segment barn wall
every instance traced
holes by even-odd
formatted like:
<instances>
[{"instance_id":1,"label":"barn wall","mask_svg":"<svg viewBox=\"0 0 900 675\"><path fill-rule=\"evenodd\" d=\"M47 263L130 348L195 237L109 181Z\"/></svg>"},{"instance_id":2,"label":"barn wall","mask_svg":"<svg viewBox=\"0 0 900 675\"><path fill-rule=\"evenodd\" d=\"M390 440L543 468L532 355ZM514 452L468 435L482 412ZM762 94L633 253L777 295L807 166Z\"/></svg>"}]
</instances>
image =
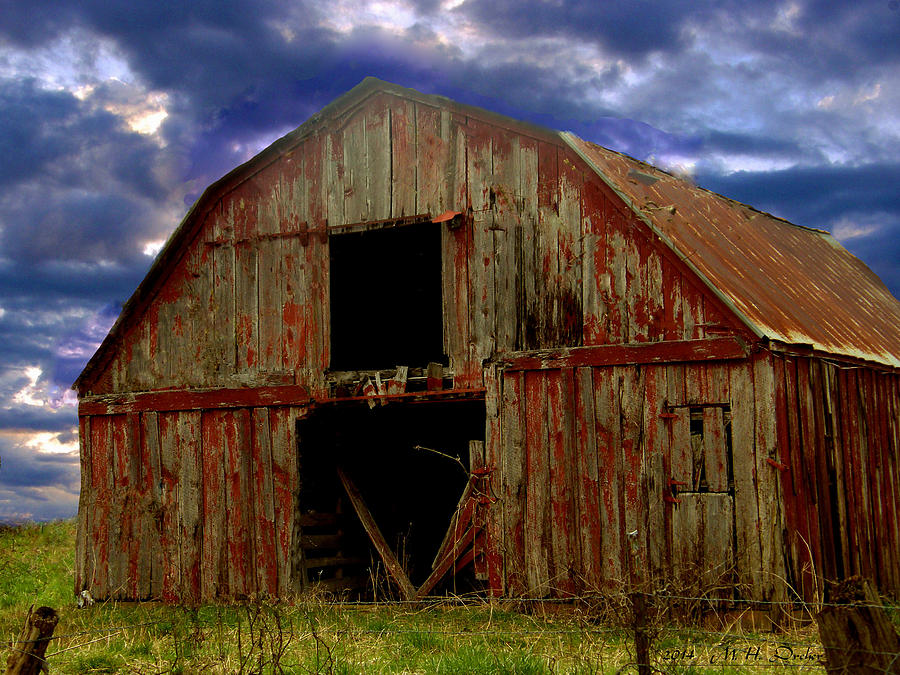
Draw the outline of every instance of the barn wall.
<instances>
[{"instance_id":1,"label":"barn wall","mask_svg":"<svg viewBox=\"0 0 900 675\"><path fill-rule=\"evenodd\" d=\"M822 591L823 581L861 574L873 580L881 590L900 598L900 423L900 377L895 373L800 356L779 356L774 362L778 388L777 411L781 489L785 505L789 579L807 598Z\"/></svg>"},{"instance_id":2,"label":"barn wall","mask_svg":"<svg viewBox=\"0 0 900 675\"><path fill-rule=\"evenodd\" d=\"M556 135L510 129L491 116L476 117L416 100L378 94L328 120L271 163L260 166L201 202L179 236L180 255L131 316L108 361L84 384L80 396L165 390L192 396L192 390L300 386L315 399L331 397L324 374L329 364L329 227L448 210L463 211L462 225L416 225L441 227L444 343L457 389L484 387L484 360L526 349L701 339L740 331L719 302L701 288L684 267ZM164 597L186 600L272 589L269 565L252 563L274 538L289 548L288 507L238 499L237 494L255 495L297 484L295 448L272 426L289 407L209 410L198 404L195 411L82 412L83 491L79 537L79 584L102 597ZM556 543L562 565L575 565L563 590L580 578L605 583L613 578L571 543ZM562 437L547 440L558 459L571 451L572 434L607 434L606 426L590 432L570 420ZM600 370L586 369L570 373L588 399L589 386L612 397ZM553 393L563 384L531 381L546 375L529 373L530 411L542 387ZM270 446L289 483L271 479L277 464L256 460ZM535 445L529 464L517 470L550 475ZM564 492L568 474L553 473L551 495ZM550 582L537 561L529 573L542 589ZM239 562L224 572L220 556L225 550ZM285 589L288 571L280 571L276 588ZM569 394L556 393L552 406L559 407ZM595 463L596 447L578 461ZM144 546L157 532L163 546ZM289 500L294 487L282 488L279 499ZM496 420L488 433L499 438L501 424ZM523 588L511 571L510 589ZM273 558L287 565L286 549ZM513 457L502 461L514 476ZM557 519L569 513L557 505Z\"/></svg>"},{"instance_id":3,"label":"barn wall","mask_svg":"<svg viewBox=\"0 0 900 675\"><path fill-rule=\"evenodd\" d=\"M695 594L735 582L755 599L773 600L785 598L783 561L777 473L766 460L775 454L774 388L768 356L758 355L750 361L725 361L713 363L547 369L497 373L498 404L493 422L489 415L488 462L495 466L494 489L499 499L492 511L502 556L505 591L511 594L567 596L588 591L617 589L631 579L672 590ZM695 486L699 456L705 457L706 492ZM732 469L725 455L728 437L732 448ZM687 484L671 490L669 479ZM631 540L624 533L637 532Z\"/></svg>"},{"instance_id":4,"label":"barn wall","mask_svg":"<svg viewBox=\"0 0 900 675\"><path fill-rule=\"evenodd\" d=\"M82 484L79 512L79 534L76 567L76 592L87 588L95 598L143 599L156 598L187 603L254 594L285 594L295 587L291 560L295 495L297 488L295 421L305 410L291 407L148 412L80 417Z\"/></svg>"},{"instance_id":5,"label":"barn wall","mask_svg":"<svg viewBox=\"0 0 900 675\"><path fill-rule=\"evenodd\" d=\"M458 387L482 386L481 362L493 353L550 347L702 338L736 329L718 302L701 288L675 257L651 237L646 228L575 155L554 136L538 137L417 101L378 95L346 113L199 210L196 237L183 243L185 252L122 340L111 362L90 389L95 393L256 384L301 384L315 396L326 393L323 372L329 365L329 303L328 227L452 209L467 212L464 226L442 225L444 344ZM373 275L379 265L397 261L373 261Z\"/></svg>"}]
</instances>

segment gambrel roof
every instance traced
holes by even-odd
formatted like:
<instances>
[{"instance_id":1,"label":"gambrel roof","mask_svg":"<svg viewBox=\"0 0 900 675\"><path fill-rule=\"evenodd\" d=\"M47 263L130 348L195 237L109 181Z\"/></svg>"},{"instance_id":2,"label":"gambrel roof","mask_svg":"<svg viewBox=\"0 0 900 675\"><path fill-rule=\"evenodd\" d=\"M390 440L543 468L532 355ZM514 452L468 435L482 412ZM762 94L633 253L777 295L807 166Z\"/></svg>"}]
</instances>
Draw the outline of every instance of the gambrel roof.
<instances>
[{"instance_id":1,"label":"gambrel roof","mask_svg":"<svg viewBox=\"0 0 900 675\"><path fill-rule=\"evenodd\" d=\"M792 345L806 345L818 350L900 367L900 305L880 279L827 232L798 226L702 188L649 165L565 133L563 138L664 242L704 280L711 290L727 303L758 336Z\"/></svg>"},{"instance_id":2,"label":"gambrel roof","mask_svg":"<svg viewBox=\"0 0 900 675\"><path fill-rule=\"evenodd\" d=\"M113 354L117 341L165 281L169 269L180 259L204 218L223 193L289 153L305 138L328 126L346 112L372 96L382 93L499 123L505 128L569 145L624 202L757 336L793 345L804 345L824 352L900 367L900 303L870 270L826 232L801 227L703 189L642 162L582 140L571 133L559 133L439 97L418 92L369 77L304 123L210 186L194 204L161 251L145 279L125 305L119 319L72 387L80 390Z\"/></svg>"}]
</instances>

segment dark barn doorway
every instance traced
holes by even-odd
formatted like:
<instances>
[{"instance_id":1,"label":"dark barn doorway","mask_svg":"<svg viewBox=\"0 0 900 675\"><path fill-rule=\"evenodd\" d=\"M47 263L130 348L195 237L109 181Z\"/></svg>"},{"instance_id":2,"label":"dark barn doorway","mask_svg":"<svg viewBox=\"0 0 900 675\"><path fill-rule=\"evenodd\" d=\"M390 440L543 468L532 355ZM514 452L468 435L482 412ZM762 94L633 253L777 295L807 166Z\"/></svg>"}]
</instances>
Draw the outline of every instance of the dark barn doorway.
<instances>
[{"instance_id":1,"label":"dark barn doorway","mask_svg":"<svg viewBox=\"0 0 900 675\"><path fill-rule=\"evenodd\" d=\"M390 586L378 551L363 526L337 470L341 469L357 490L386 542L416 588L431 575L436 558L469 480L469 441L484 439L485 423L484 401L467 399L447 401L392 402L370 408L364 401L323 406L298 423L300 486L299 498L303 578L305 585L319 582L327 589L362 595L376 593L375 582ZM474 579L461 573L434 589L477 590Z\"/></svg>"}]
</instances>

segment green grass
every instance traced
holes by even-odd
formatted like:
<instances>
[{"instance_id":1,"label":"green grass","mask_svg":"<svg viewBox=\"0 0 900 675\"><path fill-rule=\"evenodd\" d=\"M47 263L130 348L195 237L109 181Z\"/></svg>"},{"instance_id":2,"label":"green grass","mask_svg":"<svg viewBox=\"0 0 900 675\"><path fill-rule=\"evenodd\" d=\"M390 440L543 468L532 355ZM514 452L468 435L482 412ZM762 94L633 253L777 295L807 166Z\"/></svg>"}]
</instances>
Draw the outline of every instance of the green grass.
<instances>
[{"instance_id":1,"label":"green grass","mask_svg":"<svg viewBox=\"0 0 900 675\"><path fill-rule=\"evenodd\" d=\"M514 603L417 607L389 605L339 606L315 597L300 597L291 602L232 606L209 605L192 610L153 603L103 603L79 611L73 593L74 527L72 521L0 530L0 638L5 643L16 637L30 605L49 605L58 611L60 620L47 652L52 673L302 673L359 674L429 673L450 674L574 674L615 673L632 660L633 645L628 630L601 622L602 617L583 609L532 606ZM681 629L663 630L657 636L653 659L659 670L671 673L706 672L710 659L721 653L720 635ZM739 633L732 638L754 646L772 638ZM715 666L716 672L748 672L738 661ZM790 635L794 642L815 642L815 634L808 631ZM671 658L691 646L694 658ZM816 664L790 672L822 671ZM766 672L756 662L752 672Z\"/></svg>"}]
</instances>

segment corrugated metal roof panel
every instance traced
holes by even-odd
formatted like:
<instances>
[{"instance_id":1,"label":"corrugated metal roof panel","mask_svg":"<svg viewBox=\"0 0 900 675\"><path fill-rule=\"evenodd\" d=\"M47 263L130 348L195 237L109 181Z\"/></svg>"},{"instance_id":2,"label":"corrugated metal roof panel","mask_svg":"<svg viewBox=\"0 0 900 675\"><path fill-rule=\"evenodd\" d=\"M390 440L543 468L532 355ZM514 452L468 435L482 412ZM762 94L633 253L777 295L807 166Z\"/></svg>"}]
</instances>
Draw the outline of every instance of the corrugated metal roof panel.
<instances>
[{"instance_id":1,"label":"corrugated metal roof panel","mask_svg":"<svg viewBox=\"0 0 900 675\"><path fill-rule=\"evenodd\" d=\"M801 227L701 188L647 164L565 133L561 136L624 198L641 218L732 307L757 334L789 344L803 344L827 352L900 366L900 303L870 269L826 232Z\"/></svg>"}]
</instances>

